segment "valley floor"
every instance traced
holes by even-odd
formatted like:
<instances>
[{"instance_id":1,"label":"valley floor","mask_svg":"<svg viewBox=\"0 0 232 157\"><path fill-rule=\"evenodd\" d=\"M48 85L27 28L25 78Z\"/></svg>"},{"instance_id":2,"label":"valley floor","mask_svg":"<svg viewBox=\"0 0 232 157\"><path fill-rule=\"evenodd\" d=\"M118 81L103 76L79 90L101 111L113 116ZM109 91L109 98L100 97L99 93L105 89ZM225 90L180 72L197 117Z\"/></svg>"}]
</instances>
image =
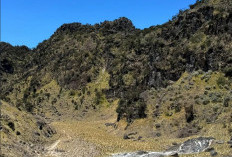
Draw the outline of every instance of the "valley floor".
<instances>
[{"instance_id":1,"label":"valley floor","mask_svg":"<svg viewBox=\"0 0 232 157\"><path fill-rule=\"evenodd\" d=\"M180 143L188 139L171 139L163 137L159 139L155 138L146 138L142 140L126 140L119 136L120 132L114 131L114 129L110 129L105 126L106 121L102 120L103 121L61 121L53 122L52 124L58 132L57 136L57 140L47 146L47 153L43 156L48 157L95 157L109 156L116 153L127 152L140 151L164 151L175 142ZM226 142L223 144L212 144L221 155L227 155L230 153L228 145ZM206 157L211 155L207 152L202 153L189 155L182 155L180 156L193 157Z\"/></svg>"}]
</instances>

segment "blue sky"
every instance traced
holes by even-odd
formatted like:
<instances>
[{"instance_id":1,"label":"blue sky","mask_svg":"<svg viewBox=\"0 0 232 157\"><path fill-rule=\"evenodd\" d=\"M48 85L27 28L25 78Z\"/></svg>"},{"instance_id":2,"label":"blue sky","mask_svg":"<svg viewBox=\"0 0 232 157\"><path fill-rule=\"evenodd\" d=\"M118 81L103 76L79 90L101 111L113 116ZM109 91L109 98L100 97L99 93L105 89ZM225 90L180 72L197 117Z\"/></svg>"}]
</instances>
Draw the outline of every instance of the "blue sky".
<instances>
[{"instance_id":1,"label":"blue sky","mask_svg":"<svg viewBox=\"0 0 232 157\"><path fill-rule=\"evenodd\" d=\"M37 44L50 37L58 27L59 27L64 23L80 22L84 24L88 23L93 24L101 22L105 20L113 20L119 17L126 17L132 20L132 21L136 27L141 29L149 27L153 25L162 24L168 21L172 16L177 14L180 9L186 9L189 5L194 3L197 0L1 0L1 41L8 42L13 45L25 45L31 48L36 47Z\"/></svg>"}]
</instances>

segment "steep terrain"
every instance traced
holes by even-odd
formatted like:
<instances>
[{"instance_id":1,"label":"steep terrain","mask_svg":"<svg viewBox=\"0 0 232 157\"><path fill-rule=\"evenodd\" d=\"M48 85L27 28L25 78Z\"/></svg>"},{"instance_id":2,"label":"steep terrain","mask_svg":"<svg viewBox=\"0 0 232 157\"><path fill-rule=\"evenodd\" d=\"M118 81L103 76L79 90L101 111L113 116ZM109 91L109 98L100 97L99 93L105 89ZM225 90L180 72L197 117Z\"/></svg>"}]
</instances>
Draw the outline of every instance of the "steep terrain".
<instances>
[{"instance_id":1,"label":"steep terrain","mask_svg":"<svg viewBox=\"0 0 232 157\"><path fill-rule=\"evenodd\" d=\"M61 135L72 136L62 132L62 126L71 132L75 132L71 125L83 128L72 134L75 138L74 143L82 143L96 149L96 155L103 155L120 151L132 151L144 148L144 150L160 149L160 145L156 147L151 146L154 139L161 145L169 145L174 141L182 141L182 138L188 138L192 136L209 136L226 141L232 136L231 116L232 96L232 0L201 0L190 6L189 10L182 10L170 21L162 25L155 26L142 30L135 28L130 20L124 17L111 21L107 21L93 25L83 25L79 23L64 24L48 39L39 44L36 48L31 50L25 46L18 46L14 47L7 43L0 42L0 97L2 101L1 110L1 138L7 143L3 145L3 154L7 155L9 151L14 156L24 156L16 150L21 150L28 156L34 156L37 150L42 155L47 152L45 145L51 143ZM86 130L93 130L98 131L102 130L96 136L102 137L101 132L107 132L110 138L119 138L118 143L113 146L112 141L103 141L89 134L82 137ZM129 142L125 139L146 142L145 146L125 147L122 141ZM229 146L223 145L219 149L223 155L230 154ZM27 149L30 145L37 143L34 149ZM68 144L63 149L67 152ZM65 145L61 139L60 146Z\"/></svg>"}]
</instances>

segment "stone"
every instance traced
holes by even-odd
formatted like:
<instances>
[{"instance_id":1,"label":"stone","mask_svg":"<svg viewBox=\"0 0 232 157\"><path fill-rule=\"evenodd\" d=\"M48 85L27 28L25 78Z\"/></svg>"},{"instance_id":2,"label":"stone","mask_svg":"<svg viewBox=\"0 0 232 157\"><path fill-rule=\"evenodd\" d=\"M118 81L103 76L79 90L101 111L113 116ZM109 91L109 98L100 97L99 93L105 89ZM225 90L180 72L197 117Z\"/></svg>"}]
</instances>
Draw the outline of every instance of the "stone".
<instances>
[{"instance_id":1,"label":"stone","mask_svg":"<svg viewBox=\"0 0 232 157\"><path fill-rule=\"evenodd\" d=\"M220 140L215 141L216 144L224 144L224 141Z\"/></svg>"},{"instance_id":2,"label":"stone","mask_svg":"<svg viewBox=\"0 0 232 157\"><path fill-rule=\"evenodd\" d=\"M128 140L126 139L130 139L130 137L126 134L124 134L123 139Z\"/></svg>"},{"instance_id":3,"label":"stone","mask_svg":"<svg viewBox=\"0 0 232 157\"><path fill-rule=\"evenodd\" d=\"M140 136L139 135L138 140L141 140L142 138L142 136Z\"/></svg>"},{"instance_id":4,"label":"stone","mask_svg":"<svg viewBox=\"0 0 232 157\"><path fill-rule=\"evenodd\" d=\"M115 126L115 123L105 123L105 125L106 127L111 126Z\"/></svg>"},{"instance_id":5,"label":"stone","mask_svg":"<svg viewBox=\"0 0 232 157\"><path fill-rule=\"evenodd\" d=\"M37 136L40 136L40 133L37 132L33 133Z\"/></svg>"},{"instance_id":6,"label":"stone","mask_svg":"<svg viewBox=\"0 0 232 157\"><path fill-rule=\"evenodd\" d=\"M135 135L137 134L137 132L131 132L133 133L124 134L123 139L127 140L128 139L136 139L132 136Z\"/></svg>"},{"instance_id":7,"label":"stone","mask_svg":"<svg viewBox=\"0 0 232 157\"><path fill-rule=\"evenodd\" d=\"M161 133L156 133L156 136L159 137L161 136Z\"/></svg>"},{"instance_id":8,"label":"stone","mask_svg":"<svg viewBox=\"0 0 232 157\"><path fill-rule=\"evenodd\" d=\"M211 137L198 137L200 138L196 138L185 141L180 147L179 149L179 153L196 153L201 152L208 148L213 140L215 139Z\"/></svg>"},{"instance_id":9,"label":"stone","mask_svg":"<svg viewBox=\"0 0 232 157\"><path fill-rule=\"evenodd\" d=\"M210 148L205 149L205 152L210 152L214 150L214 148L212 147L208 147Z\"/></svg>"},{"instance_id":10,"label":"stone","mask_svg":"<svg viewBox=\"0 0 232 157\"><path fill-rule=\"evenodd\" d=\"M128 136L136 135L138 133L136 132L130 132L132 133L128 133Z\"/></svg>"},{"instance_id":11,"label":"stone","mask_svg":"<svg viewBox=\"0 0 232 157\"><path fill-rule=\"evenodd\" d=\"M219 154L214 150L210 152L210 155L213 156L217 156Z\"/></svg>"},{"instance_id":12,"label":"stone","mask_svg":"<svg viewBox=\"0 0 232 157\"><path fill-rule=\"evenodd\" d=\"M177 146L175 145L179 145L175 142L173 142L172 145Z\"/></svg>"},{"instance_id":13,"label":"stone","mask_svg":"<svg viewBox=\"0 0 232 157\"><path fill-rule=\"evenodd\" d=\"M227 142L227 144L231 144L232 146L232 141L231 140Z\"/></svg>"},{"instance_id":14,"label":"stone","mask_svg":"<svg viewBox=\"0 0 232 157\"><path fill-rule=\"evenodd\" d=\"M179 157L178 153L176 152L172 153L174 154L170 154L170 157Z\"/></svg>"},{"instance_id":15,"label":"stone","mask_svg":"<svg viewBox=\"0 0 232 157\"><path fill-rule=\"evenodd\" d=\"M156 129L160 128L161 126L161 124L157 124L159 123L155 124Z\"/></svg>"},{"instance_id":16,"label":"stone","mask_svg":"<svg viewBox=\"0 0 232 157\"><path fill-rule=\"evenodd\" d=\"M143 155L149 153L145 151L139 151L138 150L137 155Z\"/></svg>"}]
</instances>

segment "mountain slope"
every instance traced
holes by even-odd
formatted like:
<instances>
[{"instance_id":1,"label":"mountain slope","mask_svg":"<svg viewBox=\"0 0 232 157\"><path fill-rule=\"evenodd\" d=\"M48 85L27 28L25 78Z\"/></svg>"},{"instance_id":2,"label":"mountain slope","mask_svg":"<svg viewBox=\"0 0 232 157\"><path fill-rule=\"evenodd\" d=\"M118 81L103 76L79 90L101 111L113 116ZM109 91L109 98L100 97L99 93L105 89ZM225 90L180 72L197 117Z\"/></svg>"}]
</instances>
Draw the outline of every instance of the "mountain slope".
<instances>
[{"instance_id":1,"label":"mountain slope","mask_svg":"<svg viewBox=\"0 0 232 157\"><path fill-rule=\"evenodd\" d=\"M229 116L231 112L221 113L231 106L232 49L232 4L230 0L201 0L190 6L189 10L181 11L170 21L162 25L155 26L142 30L135 28L130 20L124 17L111 21L107 21L93 25L84 25L77 23L65 24L58 28L51 37L38 45L35 49L31 50L24 46L20 47L14 47L4 42L0 42L0 91L0 98L13 106L30 114L47 118L55 119L70 118L74 117L83 118L87 117L94 112L99 113L106 108L116 107L117 117L114 121L126 120L130 126L137 118L151 118L155 121L162 121L166 124L181 120L182 125L177 129L168 125L160 128L166 134L173 133L173 137L185 137L196 134L203 130L202 125L213 115L196 112L196 103L194 99L198 94L199 104L211 104L200 108L206 112L215 108L215 102L220 113L215 111L230 130L229 121L222 119ZM219 93L220 102L209 99L209 93L214 93L213 97ZM187 83L177 83L188 73ZM191 130L190 133L182 134L183 130ZM204 89L209 88L208 94L204 94ZM172 92L178 92L172 96ZM187 101L179 101L184 98ZM170 132L164 131L171 129ZM195 80L196 84L192 85Z\"/></svg>"},{"instance_id":2,"label":"mountain slope","mask_svg":"<svg viewBox=\"0 0 232 157\"><path fill-rule=\"evenodd\" d=\"M112 22L106 21L100 24L93 25L83 25L79 23L67 24L62 25L52 36L51 38L39 44L37 48L33 50L27 55L18 56L14 58L21 51L26 52L31 51L24 47L20 48L4 48L6 44L2 43L1 64L1 73L4 83L4 78L14 78L12 76L19 73L23 78L17 75L16 80L32 77L32 81L29 88L35 92L44 85L40 76L49 75L49 79L45 81L45 84L53 79L57 81L62 88L72 90L84 90L88 83L94 82L104 69L109 75L109 87L103 90L97 91L95 95L105 95L107 99L120 99L118 110L119 118L126 116L130 122L130 119L146 117L144 113L146 106L138 94L152 87L158 88L167 86L169 80L175 81L186 71L190 72L196 70L201 69L205 71L212 70L217 70L225 72L226 76L231 76L231 32L232 26L231 2L211 0L213 1L200 1L190 7L193 9L180 12L173 20L168 22L163 25L149 28L144 30L135 29L131 21L125 18L121 18ZM2 97L6 97L11 88L2 89ZM22 70L14 72L12 66ZM15 63L8 63L7 57L11 59ZM23 67L29 73L23 72ZM7 85L12 85L8 82ZM6 54L8 51L12 52Z\"/></svg>"}]
</instances>

